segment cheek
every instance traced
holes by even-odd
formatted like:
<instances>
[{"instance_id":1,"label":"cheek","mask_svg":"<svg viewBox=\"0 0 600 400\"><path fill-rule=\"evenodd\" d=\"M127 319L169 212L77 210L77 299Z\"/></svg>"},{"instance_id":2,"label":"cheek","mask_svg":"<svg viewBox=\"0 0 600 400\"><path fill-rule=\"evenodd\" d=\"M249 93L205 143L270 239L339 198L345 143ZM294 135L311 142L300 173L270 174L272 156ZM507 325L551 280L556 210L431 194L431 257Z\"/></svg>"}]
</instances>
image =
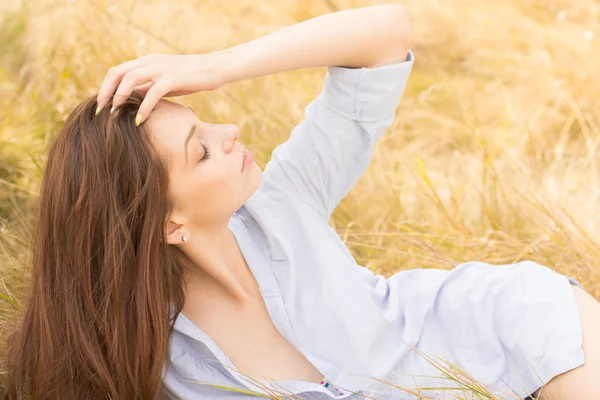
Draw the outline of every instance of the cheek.
<instances>
[{"instance_id":1,"label":"cheek","mask_svg":"<svg viewBox=\"0 0 600 400\"><path fill-rule=\"evenodd\" d=\"M193 190L196 201L205 204L215 205L215 203L220 203L224 205L230 201L235 200L235 196L240 184L239 176L235 176L227 166L221 166L203 170L198 170L195 179L196 182L190 186Z\"/></svg>"}]
</instances>

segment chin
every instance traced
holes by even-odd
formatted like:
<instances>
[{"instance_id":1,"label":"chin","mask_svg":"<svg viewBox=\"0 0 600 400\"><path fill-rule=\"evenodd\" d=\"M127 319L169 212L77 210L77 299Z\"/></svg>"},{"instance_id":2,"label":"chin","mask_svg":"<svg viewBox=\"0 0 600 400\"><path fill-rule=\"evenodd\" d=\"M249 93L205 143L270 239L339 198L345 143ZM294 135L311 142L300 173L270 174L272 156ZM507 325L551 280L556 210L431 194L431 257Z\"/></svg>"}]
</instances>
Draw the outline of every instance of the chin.
<instances>
[{"instance_id":1,"label":"chin","mask_svg":"<svg viewBox=\"0 0 600 400\"><path fill-rule=\"evenodd\" d=\"M247 171L251 173L248 174L249 179L248 186L250 186L250 192L248 196L249 197L258 189L262 180L262 173L263 171L256 165L251 167L256 171Z\"/></svg>"}]
</instances>

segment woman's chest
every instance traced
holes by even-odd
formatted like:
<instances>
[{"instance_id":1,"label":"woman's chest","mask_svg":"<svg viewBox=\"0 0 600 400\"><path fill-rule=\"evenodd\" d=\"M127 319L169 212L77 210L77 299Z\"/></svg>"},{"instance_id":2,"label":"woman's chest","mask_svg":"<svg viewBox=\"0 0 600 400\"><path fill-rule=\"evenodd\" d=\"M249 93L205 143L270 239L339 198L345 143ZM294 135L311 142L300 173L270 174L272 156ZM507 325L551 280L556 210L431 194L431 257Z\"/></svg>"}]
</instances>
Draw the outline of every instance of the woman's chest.
<instances>
[{"instance_id":1,"label":"woman's chest","mask_svg":"<svg viewBox=\"0 0 600 400\"><path fill-rule=\"evenodd\" d=\"M238 371L252 378L263 380L297 380L319 383L324 375L319 371L283 337L273 323L262 298L257 298L241 306L223 301L219 302L213 300L210 307L197 307L193 310L185 313L190 320L210 337L229 358Z\"/></svg>"}]
</instances>

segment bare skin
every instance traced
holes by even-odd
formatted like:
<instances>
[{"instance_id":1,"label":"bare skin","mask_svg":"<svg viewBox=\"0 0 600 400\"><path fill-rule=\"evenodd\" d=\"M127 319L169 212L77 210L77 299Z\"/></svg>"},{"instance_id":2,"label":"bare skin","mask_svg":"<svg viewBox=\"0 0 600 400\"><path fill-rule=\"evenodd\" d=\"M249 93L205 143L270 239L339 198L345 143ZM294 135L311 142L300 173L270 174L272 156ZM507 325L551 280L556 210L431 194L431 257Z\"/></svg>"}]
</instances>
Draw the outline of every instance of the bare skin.
<instances>
[{"instance_id":1,"label":"bare skin","mask_svg":"<svg viewBox=\"0 0 600 400\"><path fill-rule=\"evenodd\" d=\"M239 249L228 226L232 216L258 188L262 174L260 167L253 162L242 170L244 146L237 141L240 129L234 124L214 124L202 120L188 107L162 99L147 121L154 147L167 160L171 185L170 191L175 201L174 208L166 225L166 236L168 244L179 245L197 267L188 271L188 283L197 286L200 280L216 284L233 299L242 302L250 297L241 284L242 277L248 273L238 261ZM192 127L195 131L185 144Z\"/></svg>"},{"instance_id":2,"label":"bare skin","mask_svg":"<svg viewBox=\"0 0 600 400\"><path fill-rule=\"evenodd\" d=\"M297 380L313 382L320 382L324 376L316 368L283 337L273 323L260 293L256 282L239 250L236 254L238 266L234 270L247 272L238 276L240 284L248 295L244 302L233 301L218 285L205 285L201 287L192 287L183 310L183 314L212 338L219 347L230 359L237 370L249 377L264 380Z\"/></svg>"},{"instance_id":3,"label":"bare skin","mask_svg":"<svg viewBox=\"0 0 600 400\"><path fill-rule=\"evenodd\" d=\"M572 285L582 322L583 334L583 340L582 347L584 352L585 364L556 376L543 387L535 392L533 397L540 400L563 400L596 399L600 394L600 303L588 293L577 286Z\"/></svg>"}]
</instances>

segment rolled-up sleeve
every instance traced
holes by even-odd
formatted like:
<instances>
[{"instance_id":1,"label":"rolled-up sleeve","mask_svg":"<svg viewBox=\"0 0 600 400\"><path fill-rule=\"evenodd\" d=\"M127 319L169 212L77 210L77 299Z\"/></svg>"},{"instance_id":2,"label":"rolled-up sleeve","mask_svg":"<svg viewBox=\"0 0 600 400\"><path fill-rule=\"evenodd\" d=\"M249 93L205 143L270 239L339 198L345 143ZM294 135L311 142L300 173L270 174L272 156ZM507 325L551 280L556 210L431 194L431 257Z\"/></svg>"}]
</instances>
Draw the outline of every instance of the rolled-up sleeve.
<instances>
[{"instance_id":1,"label":"rolled-up sleeve","mask_svg":"<svg viewBox=\"0 0 600 400\"><path fill-rule=\"evenodd\" d=\"M337 205L364 173L370 162L375 145L385 130L391 125L414 63L414 54L409 49L405 61L374 68L351 68L336 66L328 66L322 90L316 98L305 107L305 117L292 131L289 139L275 148L263 172L263 186L265 191L274 191L307 204L327 220Z\"/></svg>"}]
</instances>

